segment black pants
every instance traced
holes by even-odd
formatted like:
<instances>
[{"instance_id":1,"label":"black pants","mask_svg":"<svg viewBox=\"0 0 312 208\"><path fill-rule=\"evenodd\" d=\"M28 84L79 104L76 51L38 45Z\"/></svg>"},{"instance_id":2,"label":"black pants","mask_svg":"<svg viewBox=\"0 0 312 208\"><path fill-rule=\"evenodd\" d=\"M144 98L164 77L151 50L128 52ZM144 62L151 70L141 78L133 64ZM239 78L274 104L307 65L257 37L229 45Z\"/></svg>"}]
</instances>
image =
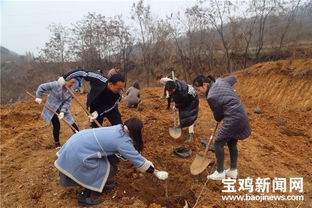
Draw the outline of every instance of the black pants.
<instances>
[{"instance_id":1,"label":"black pants","mask_svg":"<svg viewBox=\"0 0 312 208\"><path fill-rule=\"evenodd\" d=\"M98 118L96 119L102 126L104 118L106 117L109 121L111 124L112 125L122 124L121 114L120 113L117 107L115 108L111 111L108 113L102 114L104 115L98 116ZM94 122L92 122L91 125L92 128L98 128L97 124ZM91 112L95 111L91 108L90 111Z\"/></svg>"},{"instance_id":2,"label":"black pants","mask_svg":"<svg viewBox=\"0 0 312 208\"><path fill-rule=\"evenodd\" d=\"M52 121L53 128L53 132L54 142L59 144L59 139L60 127L60 123L59 119L55 114L52 118L51 123ZM78 126L74 123L73 122L72 126L79 131ZM75 133L74 129L73 132ZM59 111L56 112L59 113Z\"/></svg>"},{"instance_id":3,"label":"black pants","mask_svg":"<svg viewBox=\"0 0 312 208\"><path fill-rule=\"evenodd\" d=\"M215 144L215 152L217 163L217 171L220 173L224 171L224 147L227 142L230 154L230 160L231 166L230 164L231 169L236 169L237 167L238 150L237 149L237 139L224 139L226 140L216 141Z\"/></svg>"}]
</instances>

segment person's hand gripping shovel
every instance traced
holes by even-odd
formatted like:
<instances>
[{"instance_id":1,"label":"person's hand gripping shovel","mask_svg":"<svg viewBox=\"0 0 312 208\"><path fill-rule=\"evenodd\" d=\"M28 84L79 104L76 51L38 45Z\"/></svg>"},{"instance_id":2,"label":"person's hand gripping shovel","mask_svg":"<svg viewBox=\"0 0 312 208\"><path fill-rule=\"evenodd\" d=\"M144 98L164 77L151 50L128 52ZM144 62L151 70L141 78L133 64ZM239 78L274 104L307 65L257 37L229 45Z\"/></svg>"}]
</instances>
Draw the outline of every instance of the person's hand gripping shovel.
<instances>
[{"instance_id":1,"label":"person's hand gripping shovel","mask_svg":"<svg viewBox=\"0 0 312 208\"><path fill-rule=\"evenodd\" d=\"M190 171L192 175L197 175L204 171L208 165L209 165L211 161L208 157L207 155L209 147L210 147L213 142L212 142L216 132L219 123L216 123L216 125L212 135L210 137L207 145L206 146L205 151L203 156L197 154L190 167Z\"/></svg>"},{"instance_id":2,"label":"person's hand gripping shovel","mask_svg":"<svg viewBox=\"0 0 312 208\"><path fill-rule=\"evenodd\" d=\"M83 105L72 91L68 86L64 85L65 87L72 96L82 108L86 113L87 114L89 118L93 116ZM98 127L102 127L102 125L95 119L93 119L92 122L95 122Z\"/></svg>"}]
</instances>

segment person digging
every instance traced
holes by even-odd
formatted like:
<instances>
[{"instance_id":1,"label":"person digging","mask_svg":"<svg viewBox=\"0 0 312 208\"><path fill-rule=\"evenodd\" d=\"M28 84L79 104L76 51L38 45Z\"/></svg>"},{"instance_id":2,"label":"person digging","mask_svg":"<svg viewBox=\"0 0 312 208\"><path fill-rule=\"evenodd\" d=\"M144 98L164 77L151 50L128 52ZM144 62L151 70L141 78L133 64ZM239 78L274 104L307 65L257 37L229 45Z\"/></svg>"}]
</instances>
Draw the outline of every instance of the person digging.
<instances>
[{"instance_id":1,"label":"person digging","mask_svg":"<svg viewBox=\"0 0 312 208\"><path fill-rule=\"evenodd\" d=\"M194 78L193 85L198 93L206 96L209 105L217 122L221 122L223 120L222 126L216 138L214 143L217 166L217 170L212 174L207 176L208 179L217 180L222 180L227 176L233 178L237 178L238 174L237 165L238 154L237 145L238 140L243 140L249 137L251 133L251 130L248 118L247 113L241 101L234 91L232 87L236 82L236 77L232 76L222 79L215 80L215 78L211 76L206 77L201 75ZM230 168L224 171L224 147L227 143L230 154Z\"/></svg>"},{"instance_id":2,"label":"person digging","mask_svg":"<svg viewBox=\"0 0 312 208\"><path fill-rule=\"evenodd\" d=\"M56 115L47 108L43 108L41 116L46 123L48 124L52 123L53 129L53 135L55 148L58 149L61 147L59 136L60 132L60 120L65 119L75 130L79 131L78 127L75 122L69 110L71 105L72 96L67 89L75 85L76 79L72 78L65 81L55 81L42 84L38 86L36 93L36 97L35 102L42 104L42 98L45 93L49 93L46 105L58 114L58 116ZM65 84L67 87L66 89Z\"/></svg>"},{"instance_id":3,"label":"person digging","mask_svg":"<svg viewBox=\"0 0 312 208\"><path fill-rule=\"evenodd\" d=\"M189 131L189 135L185 142L189 142L193 141L194 131L194 123L197 119L198 113L199 100L195 90L194 89L191 85L189 85L182 81L175 79L176 80L167 81L165 85L165 90L167 90L175 103L174 110L179 112L179 119L180 123L179 128L183 128L188 127Z\"/></svg>"},{"instance_id":4,"label":"person digging","mask_svg":"<svg viewBox=\"0 0 312 208\"><path fill-rule=\"evenodd\" d=\"M100 127L94 122L96 120L101 126L105 117L107 118L112 125L116 125L122 123L121 115L118 109L118 105L122 97L122 92L125 85L125 79L123 75L119 74L115 74L108 78L101 74L81 69L77 69L66 74L59 78L59 80L68 80L79 77L85 80L90 82L91 89L87 97L87 107L90 107L90 111L91 115L89 116L91 123L91 127L94 128Z\"/></svg>"},{"instance_id":5,"label":"person digging","mask_svg":"<svg viewBox=\"0 0 312 208\"><path fill-rule=\"evenodd\" d=\"M102 192L106 190L110 190L115 187L113 184L107 185L106 182L117 174L118 167L118 162L114 156L114 154L119 153L127 159L141 172L146 172L155 175L158 179L163 180L168 179L168 173L165 171L160 171L155 168L152 162L148 160L140 154L144 147L142 137L142 133L143 125L142 121L136 118L130 118L123 124L107 127L88 129L83 130L73 135L62 147L57 153L58 158L54 163L55 167L59 170L60 176L60 182L61 186L81 186L86 188L78 194L78 205L83 206L93 206L101 203L101 201L91 198L91 192Z\"/></svg>"}]
</instances>

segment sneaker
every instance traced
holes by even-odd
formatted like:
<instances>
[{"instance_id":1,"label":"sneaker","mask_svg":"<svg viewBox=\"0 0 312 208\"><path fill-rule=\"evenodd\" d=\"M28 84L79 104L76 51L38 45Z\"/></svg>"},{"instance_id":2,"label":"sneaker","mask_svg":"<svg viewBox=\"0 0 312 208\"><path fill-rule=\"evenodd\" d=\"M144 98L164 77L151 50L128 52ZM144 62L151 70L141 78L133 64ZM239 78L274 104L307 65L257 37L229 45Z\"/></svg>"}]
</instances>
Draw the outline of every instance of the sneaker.
<instances>
[{"instance_id":1,"label":"sneaker","mask_svg":"<svg viewBox=\"0 0 312 208\"><path fill-rule=\"evenodd\" d=\"M225 175L231 178L232 178L236 179L238 175L238 170L236 169L234 170L229 169L225 170Z\"/></svg>"},{"instance_id":2,"label":"sneaker","mask_svg":"<svg viewBox=\"0 0 312 208\"><path fill-rule=\"evenodd\" d=\"M207 179L216 180L220 180L225 179L225 171L224 171L221 173L220 174L217 170L212 174L207 176Z\"/></svg>"},{"instance_id":3,"label":"sneaker","mask_svg":"<svg viewBox=\"0 0 312 208\"><path fill-rule=\"evenodd\" d=\"M193 133L189 133L189 135L187 139L186 138L185 142L192 142L193 140L193 136L194 134Z\"/></svg>"}]
</instances>

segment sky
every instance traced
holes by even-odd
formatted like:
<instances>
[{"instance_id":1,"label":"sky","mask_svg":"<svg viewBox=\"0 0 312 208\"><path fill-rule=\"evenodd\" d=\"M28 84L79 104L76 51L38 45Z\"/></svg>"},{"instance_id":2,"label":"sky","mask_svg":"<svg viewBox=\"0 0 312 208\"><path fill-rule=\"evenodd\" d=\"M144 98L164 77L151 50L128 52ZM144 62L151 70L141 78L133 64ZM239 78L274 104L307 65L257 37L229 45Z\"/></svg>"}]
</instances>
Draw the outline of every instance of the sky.
<instances>
[{"instance_id":1,"label":"sky","mask_svg":"<svg viewBox=\"0 0 312 208\"><path fill-rule=\"evenodd\" d=\"M22 55L26 52L32 52L35 56L38 55L40 50L49 39L50 35L48 28L52 23L61 24L68 27L80 20L90 12L94 12L109 17L113 17L116 15L122 15L127 24L131 24L130 16L132 4L138 0L103 0L99 1L85 0L76 1L70 0L65 1L57 0L37 0L33 1L21 0L0 0L0 5L1 21L0 25L1 31L1 41L0 45L5 47L10 50ZM151 8L152 16L164 17L178 11L182 11L191 6L197 1L195 0L145 0L144 5L150 4Z\"/></svg>"}]
</instances>

